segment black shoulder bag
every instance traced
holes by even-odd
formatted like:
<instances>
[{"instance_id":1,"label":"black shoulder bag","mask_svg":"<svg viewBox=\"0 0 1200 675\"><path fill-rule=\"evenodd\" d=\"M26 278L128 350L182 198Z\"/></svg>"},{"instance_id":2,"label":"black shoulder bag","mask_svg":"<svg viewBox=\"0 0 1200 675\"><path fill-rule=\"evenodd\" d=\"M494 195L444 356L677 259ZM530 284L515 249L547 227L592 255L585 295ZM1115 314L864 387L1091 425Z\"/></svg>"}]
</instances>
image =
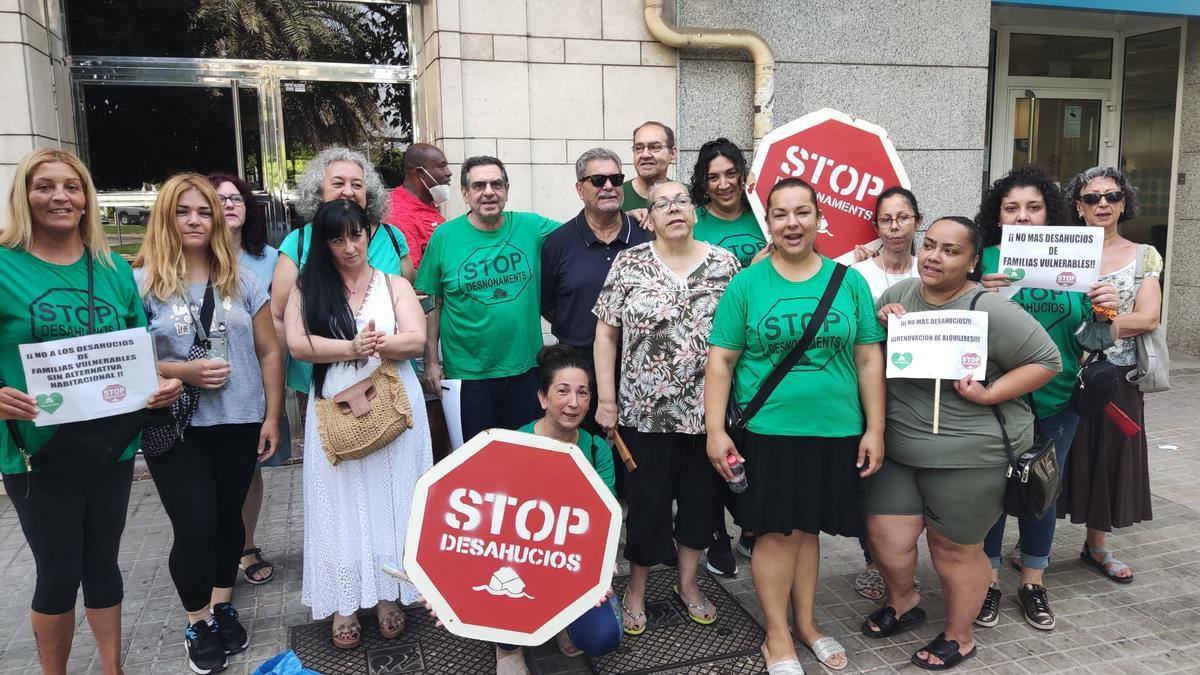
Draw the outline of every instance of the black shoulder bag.
<instances>
[{"instance_id":1,"label":"black shoulder bag","mask_svg":"<svg viewBox=\"0 0 1200 675\"><path fill-rule=\"evenodd\" d=\"M168 411L144 409L118 415L57 425L52 435L35 453L28 452L15 421L8 420L8 429L13 441L24 458L27 470L31 469L63 479L81 490L87 490L110 466L115 464L128 446L148 424L158 424ZM93 256L89 250L85 249L88 279L87 299L88 305L88 334L96 334Z\"/></svg>"},{"instance_id":2,"label":"black shoulder bag","mask_svg":"<svg viewBox=\"0 0 1200 675\"><path fill-rule=\"evenodd\" d=\"M1061 471L1058 465L1054 441L1044 433L1031 393L1027 398L1034 421L1034 439L1031 447L1016 457L1005 426L1005 418L998 405L990 406L999 426L1008 458L1007 477L1004 500L1004 512L1015 517L1031 520L1039 520L1057 499L1061 485ZM970 308L973 312L983 291L972 299Z\"/></svg>"},{"instance_id":3,"label":"black shoulder bag","mask_svg":"<svg viewBox=\"0 0 1200 675\"><path fill-rule=\"evenodd\" d=\"M824 322L836 294L848 268L838 262L813 314L810 318L800 339L788 354L770 373L754 396L744 409L739 408L731 387L726 412L726 428L729 433L733 434L744 430L750 419L759 411L775 388L779 385L786 375L802 358L816 335L817 331Z\"/></svg>"}]
</instances>

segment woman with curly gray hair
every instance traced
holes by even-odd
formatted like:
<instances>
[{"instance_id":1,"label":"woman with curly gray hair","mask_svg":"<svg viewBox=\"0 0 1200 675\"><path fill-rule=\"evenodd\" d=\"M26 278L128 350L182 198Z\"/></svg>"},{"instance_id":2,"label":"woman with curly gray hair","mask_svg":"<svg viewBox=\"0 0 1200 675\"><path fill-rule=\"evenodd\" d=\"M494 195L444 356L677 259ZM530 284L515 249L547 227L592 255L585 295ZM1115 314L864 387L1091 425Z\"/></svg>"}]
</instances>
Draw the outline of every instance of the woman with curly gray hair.
<instances>
[{"instance_id":1,"label":"woman with curly gray hair","mask_svg":"<svg viewBox=\"0 0 1200 675\"><path fill-rule=\"evenodd\" d=\"M1116 316L1110 324L1114 344L1103 353L1119 369L1113 402L1140 426L1137 433L1129 437L1107 420L1103 410L1080 410L1081 419L1063 476L1063 488L1057 507L1060 517L1069 515L1072 522L1086 524L1087 533L1081 560L1117 583L1130 584L1134 576L1129 566L1117 560L1106 546L1106 535L1114 528L1122 528L1152 517L1148 473L1148 460L1143 395L1138 386L1124 377L1137 368L1136 336L1155 330L1160 320L1162 258L1153 246L1137 244L1120 235L1120 224L1137 215L1137 192L1121 171L1111 167L1094 167L1072 178L1065 191L1068 213L1074 223L1103 228L1104 240L1099 282L1116 287L1119 299Z\"/></svg>"},{"instance_id":2,"label":"woman with curly gray hair","mask_svg":"<svg viewBox=\"0 0 1200 675\"><path fill-rule=\"evenodd\" d=\"M331 147L323 150L310 160L297 182L297 211L307 224L290 233L282 242L271 285L271 308L278 338L286 349L284 312L311 246L311 220L321 203L341 199L351 199L365 209L371 221L367 258L370 265L386 274L400 275L411 281L415 276L404 235L395 227L383 222L389 208L389 195L376 169L361 153L342 147ZM312 365L292 358L288 364L287 387L307 394L312 374Z\"/></svg>"}]
</instances>

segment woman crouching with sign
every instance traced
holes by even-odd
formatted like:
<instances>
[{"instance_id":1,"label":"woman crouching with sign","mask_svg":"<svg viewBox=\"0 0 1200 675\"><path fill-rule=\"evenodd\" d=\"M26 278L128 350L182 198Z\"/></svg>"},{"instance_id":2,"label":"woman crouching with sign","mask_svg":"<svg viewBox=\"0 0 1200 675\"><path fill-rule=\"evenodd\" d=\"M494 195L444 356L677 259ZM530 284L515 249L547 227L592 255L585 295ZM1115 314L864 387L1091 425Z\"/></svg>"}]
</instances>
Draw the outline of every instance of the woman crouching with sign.
<instances>
[{"instance_id":1,"label":"woman crouching with sign","mask_svg":"<svg viewBox=\"0 0 1200 675\"><path fill-rule=\"evenodd\" d=\"M338 648L353 649L361 643L361 627L355 616L358 609L375 606L381 635L389 640L400 636L406 623L396 599L408 604L418 597L411 583L398 585L379 571L383 563L402 559L415 481L432 466L431 443L421 388L409 360L422 353L425 341L425 317L409 281L374 269L367 261L371 222L363 207L349 199L324 202L313 216L311 253L299 276L299 293L291 293L284 316L289 353L302 361L314 364L305 433L304 491L305 547L302 599L317 620L333 614L332 641Z\"/></svg>"},{"instance_id":2,"label":"woman crouching with sign","mask_svg":"<svg viewBox=\"0 0 1200 675\"><path fill-rule=\"evenodd\" d=\"M73 153L44 147L28 154L17 164L9 197L7 225L0 232L0 416L8 428L0 431L0 472L34 560L36 580L30 615L42 673L64 675L75 632L75 604L82 584L85 613L96 642L100 666L105 675L121 673L121 608L123 585L117 554L125 524L137 439L101 458L92 454L101 444L72 444L65 459L85 472L82 488L71 474L38 467L38 455L62 426L35 426L31 421L58 408L48 395L38 400L28 394L18 346L147 325L130 268L121 256L109 252L91 174ZM147 408L166 408L178 398L183 388L177 379L160 380L160 387L147 402Z\"/></svg>"},{"instance_id":3,"label":"woman crouching with sign","mask_svg":"<svg viewBox=\"0 0 1200 675\"><path fill-rule=\"evenodd\" d=\"M713 324L704 386L708 457L713 467L728 481L735 480L731 467L745 461L746 490L735 503L739 525L757 534L752 571L755 588L768 625L763 654L770 673L801 673L793 638L805 643L823 665L839 670L849 665L844 647L818 627L813 609L820 558L819 533L859 537L863 532L863 479L879 470L883 457L885 384L882 352L877 344L886 337L877 320L869 286L860 274L817 254L813 247L821 214L812 188L800 179L786 179L774 185L767 199L767 222L775 254L735 276L722 298ZM731 398L738 406L728 431L726 411ZM787 600L792 600L795 635L788 630Z\"/></svg>"},{"instance_id":4,"label":"woman crouching with sign","mask_svg":"<svg viewBox=\"0 0 1200 675\"><path fill-rule=\"evenodd\" d=\"M911 657L913 663L926 670L945 670L976 654L971 625L984 600L990 579L990 566L982 548L985 536L1002 512L1009 458L998 415L1017 455L1034 444L1033 416L1021 397L1047 384L1062 367L1058 350L1041 326L1018 305L993 293L986 293L968 277L978 262L982 246L980 230L967 218L953 217L936 220L928 230L917 255L921 278L901 281L882 294L878 317L882 323L907 311L974 310L988 313L987 385L966 376L940 395L941 433L932 432L930 418L935 406L935 380L894 378L887 384L887 459L868 487L866 504L868 539L887 589L884 605L865 620L861 633L870 638L885 638L925 622L919 594L911 585L920 533L926 531L931 557L945 593L947 618L944 631Z\"/></svg>"},{"instance_id":5,"label":"woman crouching with sign","mask_svg":"<svg viewBox=\"0 0 1200 675\"><path fill-rule=\"evenodd\" d=\"M245 651L250 640L231 601L245 534L241 511L257 461L271 457L278 442L283 393L282 356L268 308L269 296L250 272L238 268L238 253L228 229L219 196L206 177L180 173L163 184L149 218L146 238L135 264L143 304L164 372L188 384L183 404L173 409L176 423L146 432L142 451L175 534L169 559L171 576L187 616L185 647L190 669L204 674L224 667L227 655Z\"/></svg>"}]
</instances>

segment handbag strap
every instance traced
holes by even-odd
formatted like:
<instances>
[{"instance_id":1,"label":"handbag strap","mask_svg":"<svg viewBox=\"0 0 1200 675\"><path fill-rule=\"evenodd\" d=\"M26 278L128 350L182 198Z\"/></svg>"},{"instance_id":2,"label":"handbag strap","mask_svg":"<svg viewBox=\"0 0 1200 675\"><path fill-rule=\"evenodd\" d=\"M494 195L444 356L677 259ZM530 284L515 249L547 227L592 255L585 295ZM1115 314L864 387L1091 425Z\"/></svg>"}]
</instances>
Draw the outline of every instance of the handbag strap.
<instances>
[{"instance_id":1,"label":"handbag strap","mask_svg":"<svg viewBox=\"0 0 1200 675\"><path fill-rule=\"evenodd\" d=\"M206 286L198 317L196 313L196 304L190 293L186 282L183 282L183 297L196 327L196 341L207 340L211 328L215 324L220 332L225 332L225 315L223 302L217 302L210 278Z\"/></svg>"},{"instance_id":2,"label":"handbag strap","mask_svg":"<svg viewBox=\"0 0 1200 675\"><path fill-rule=\"evenodd\" d=\"M764 381L762 385L743 411L739 425L744 428L750 419L759 411L775 388L779 385L788 372L798 363L815 337L818 329L824 322L830 308L848 268L840 263L835 263L835 268L814 312L810 318L800 339L784 359L780 361Z\"/></svg>"},{"instance_id":3,"label":"handbag strap","mask_svg":"<svg viewBox=\"0 0 1200 675\"><path fill-rule=\"evenodd\" d=\"M992 404L990 407L1000 427L1002 438L1008 458L1011 472L1019 472L1019 466L1016 461L1011 442L1005 426L1006 420L998 404ZM1041 423L1036 412L1036 406L1030 393L1027 398L1034 420L1038 434L1042 435ZM970 311L976 311L976 306L980 298L987 292L980 290L971 300ZM985 377L982 382L985 387L987 384L985 363Z\"/></svg>"}]
</instances>

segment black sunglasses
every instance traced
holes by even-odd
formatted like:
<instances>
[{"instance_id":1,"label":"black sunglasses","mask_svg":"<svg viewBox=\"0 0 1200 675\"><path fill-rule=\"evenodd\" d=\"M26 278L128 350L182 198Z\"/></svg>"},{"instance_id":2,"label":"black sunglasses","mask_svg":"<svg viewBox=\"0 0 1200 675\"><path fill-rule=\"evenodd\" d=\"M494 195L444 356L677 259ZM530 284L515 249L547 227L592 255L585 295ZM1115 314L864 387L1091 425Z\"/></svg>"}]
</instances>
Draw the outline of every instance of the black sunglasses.
<instances>
[{"instance_id":1,"label":"black sunglasses","mask_svg":"<svg viewBox=\"0 0 1200 675\"><path fill-rule=\"evenodd\" d=\"M622 185L625 179L624 175L620 173L607 175L603 174L596 174L582 177L579 182L590 182L595 188L602 188L606 182L611 182L613 187L618 187Z\"/></svg>"},{"instance_id":2,"label":"black sunglasses","mask_svg":"<svg viewBox=\"0 0 1200 675\"><path fill-rule=\"evenodd\" d=\"M1118 203L1124 200L1124 193L1121 191L1113 191L1106 193L1087 193L1080 196L1081 201L1088 205L1095 205L1099 203L1102 198L1109 204L1113 204Z\"/></svg>"}]
</instances>

